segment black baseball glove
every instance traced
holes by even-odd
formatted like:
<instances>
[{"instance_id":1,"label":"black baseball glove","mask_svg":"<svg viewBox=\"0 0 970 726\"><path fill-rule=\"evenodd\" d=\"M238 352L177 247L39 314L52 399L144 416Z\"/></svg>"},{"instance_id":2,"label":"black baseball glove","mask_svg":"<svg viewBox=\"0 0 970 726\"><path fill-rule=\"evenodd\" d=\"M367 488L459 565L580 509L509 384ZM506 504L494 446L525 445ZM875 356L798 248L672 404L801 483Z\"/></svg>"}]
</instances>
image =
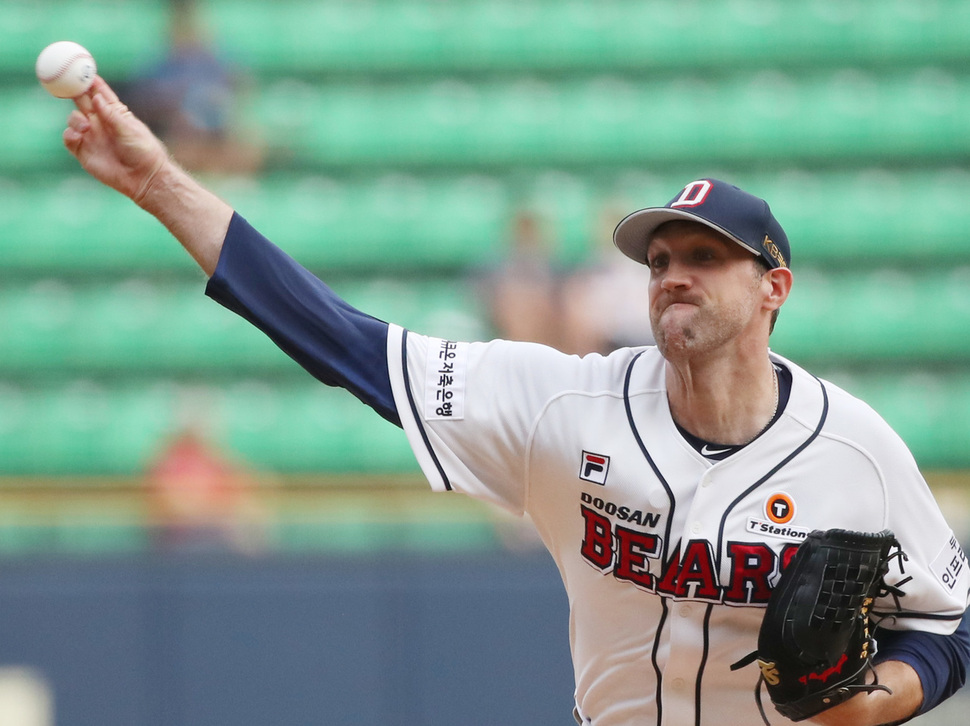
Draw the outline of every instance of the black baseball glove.
<instances>
[{"instance_id":1,"label":"black baseball glove","mask_svg":"<svg viewBox=\"0 0 970 726\"><path fill-rule=\"evenodd\" d=\"M890 690L876 682L871 660L875 651L870 622L870 608L875 598L888 593L902 595L898 588L887 586L884 579L891 557L904 557L892 532L866 533L833 529L811 532L795 553L771 595L759 633L757 651L731 667L736 669L757 659L761 672L755 691L756 701L767 724L761 700L761 684L765 687L776 709L784 716L794 721L806 719L843 702L860 691ZM867 683L871 671L873 683Z\"/></svg>"}]
</instances>

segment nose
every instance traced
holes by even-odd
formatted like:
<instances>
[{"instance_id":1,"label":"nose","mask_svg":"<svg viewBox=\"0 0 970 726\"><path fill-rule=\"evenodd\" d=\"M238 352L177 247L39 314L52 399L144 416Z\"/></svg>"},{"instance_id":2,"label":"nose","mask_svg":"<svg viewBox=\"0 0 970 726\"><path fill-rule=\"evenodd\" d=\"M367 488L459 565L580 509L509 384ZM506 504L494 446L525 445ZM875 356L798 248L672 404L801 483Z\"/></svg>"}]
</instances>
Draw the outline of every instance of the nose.
<instances>
[{"instance_id":1,"label":"nose","mask_svg":"<svg viewBox=\"0 0 970 726\"><path fill-rule=\"evenodd\" d=\"M692 281L687 266L672 259L661 274L660 284L662 289L666 291L690 288Z\"/></svg>"}]
</instances>

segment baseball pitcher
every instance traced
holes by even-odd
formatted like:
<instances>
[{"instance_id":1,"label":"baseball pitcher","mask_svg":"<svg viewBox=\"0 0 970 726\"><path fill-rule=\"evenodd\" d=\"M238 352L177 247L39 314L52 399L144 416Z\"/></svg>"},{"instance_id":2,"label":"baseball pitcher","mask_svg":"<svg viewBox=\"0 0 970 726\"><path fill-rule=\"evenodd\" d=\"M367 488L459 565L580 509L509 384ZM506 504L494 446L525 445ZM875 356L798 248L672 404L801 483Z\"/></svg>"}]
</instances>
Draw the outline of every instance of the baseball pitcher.
<instances>
[{"instance_id":1,"label":"baseball pitcher","mask_svg":"<svg viewBox=\"0 0 970 726\"><path fill-rule=\"evenodd\" d=\"M456 341L430 337L381 321L352 308L173 163L159 142L99 77L68 119L64 145L95 178L125 194L164 223L209 276L206 294L255 325L324 384L342 386L402 429L434 490L465 493L531 518L560 571L571 609L569 634L575 674L575 719L596 726L744 726L787 719L866 726L900 722L933 708L963 685L970 652L966 612L970 584L966 557L903 442L869 406L769 349L770 332L794 282L791 244L766 202L718 179L692 180L665 205L641 209L619 222L615 245L649 276L649 299L628 302L648 306L655 345L580 358L530 343Z\"/></svg>"}]
</instances>

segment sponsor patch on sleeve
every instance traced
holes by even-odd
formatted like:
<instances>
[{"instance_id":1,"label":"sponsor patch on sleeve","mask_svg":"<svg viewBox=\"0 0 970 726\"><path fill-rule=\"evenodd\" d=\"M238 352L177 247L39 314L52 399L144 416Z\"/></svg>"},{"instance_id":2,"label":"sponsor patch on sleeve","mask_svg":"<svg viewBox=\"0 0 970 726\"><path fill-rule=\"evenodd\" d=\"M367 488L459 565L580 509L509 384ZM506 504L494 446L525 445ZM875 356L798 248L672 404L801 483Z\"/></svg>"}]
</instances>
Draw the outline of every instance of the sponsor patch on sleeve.
<instances>
[{"instance_id":1,"label":"sponsor patch on sleeve","mask_svg":"<svg viewBox=\"0 0 970 726\"><path fill-rule=\"evenodd\" d=\"M425 420L435 420L460 419L464 418L465 374L467 362L467 343L460 343L441 339L431 338L429 344L426 371L424 414Z\"/></svg>"},{"instance_id":2,"label":"sponsor patch on sleeve","mask_svg":"<svg viewBox=\"0 0 970 726\"><path fill-rule=\"evenodd\" d=\"M931 564L931 570L947 590L952 591L956 588L957 584L963 580L967 571L967 558L958 540L951 532L950 538L940 551Z\"/></svg>"}]
</instances>

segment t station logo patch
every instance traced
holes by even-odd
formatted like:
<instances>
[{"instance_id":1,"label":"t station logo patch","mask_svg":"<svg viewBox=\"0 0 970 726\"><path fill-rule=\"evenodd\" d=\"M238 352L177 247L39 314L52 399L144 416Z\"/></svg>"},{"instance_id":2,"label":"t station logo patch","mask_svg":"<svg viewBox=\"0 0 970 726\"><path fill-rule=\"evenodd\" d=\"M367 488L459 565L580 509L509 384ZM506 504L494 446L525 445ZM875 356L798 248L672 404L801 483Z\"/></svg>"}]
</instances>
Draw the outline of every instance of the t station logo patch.
<instances>
[{"instance_id":1,"label":"t station logo patch","mask_svg":"<svg viewBox=\"0 0 970 726\"><path fill-rule=\"evenodd\" d=\"M750 517L747 523L747 531L763 536L784 539L790 541L804 541L810 530L806 527L793 526L791 523L795 516L795 503L791 496L783 492L775 492L768 496L763 505L763 513L767 519L761 519Z\"/></svg>"},{"instance_id":2,"label":"t station logo patch","mask_svg":"<svg viewBox=\"0 0 970 726\"><path fill-rule=\"evenodd\" d=\"M788 524L794 518L795 512L795 507L794 502L790 496L782 492L777 492L768 497L765 503L765 514L770 521L776 524Z\"/></svg>"},{"instance_id":3,"label":"t station logo patch","mask_svg":"<svg viewBox=\"0 0 970 726\"><path fill-rule=\"evenodd\" d=\"M610 457L603 455L590 452L583 450L579 478L586 481L600 485L605 485L609 469Z\"/></svg>"}]
</instances>

